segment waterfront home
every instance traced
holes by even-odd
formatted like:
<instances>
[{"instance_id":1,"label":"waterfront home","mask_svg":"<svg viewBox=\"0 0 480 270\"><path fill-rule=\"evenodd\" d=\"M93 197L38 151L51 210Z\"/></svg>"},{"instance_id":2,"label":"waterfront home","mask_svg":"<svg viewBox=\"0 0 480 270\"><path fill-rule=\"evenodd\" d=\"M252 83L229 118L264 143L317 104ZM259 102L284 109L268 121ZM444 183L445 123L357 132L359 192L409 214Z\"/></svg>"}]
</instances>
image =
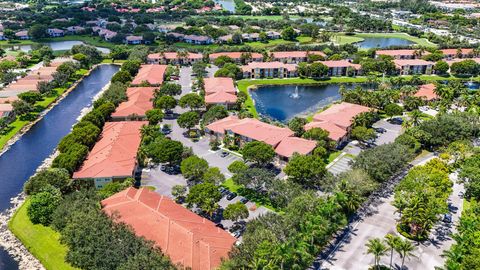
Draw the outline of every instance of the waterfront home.
<instances>
[{"instance_id":1,"label":"waterfront home","mask_svg":"<svg viewBox=\"0 0 480 270\"><path fill-rule=\"evenodd\" d=\"M275 148L275 152L277 156L277 162L283 164L287 162L294 154L309 155L313 152L317 145L316 141L295 137L287 137L281 141Z\"/></svg>"},{"instance_id":2,"label":"waterfront home","mask_svg":"<svg viewBox=\"0 0 480 270\"><path fill-rule=\"evenodd\" d=\"M138 86L146 83L150 86L159 86L163 83L167 67L166 65L150 64L145 64L140 66L140 68L137 74L130 84L133 86Z\"/></svg>"},{"instance_id":3,"label":"waterfront home","mask_svg":"<svg viewBox=\"0 0 480 270\"><path fill-rule=\"evenodd\" d=\"M459 49L445 49L439 50L443 53L444 57L448 60L451 60L455 58L471 58L474 56L474 52L473 49L469 48L461 48L463 49L457 48Z\"/></svg>"},{"instance_id":4,"label":"waterfront home","mask_svg":"<svg viewBox=\"0 0 480 270\"><path fill-rule=\"evenodd\" d=\"M117 33L117 32L102 28L93 28L91 29L95 32L98 32L98 35L104 39L105 41L109 41L118 34ZM96 30L98 31L95 31Z\"/></svg>"},{"instance_id":5,"label":"waterfront home","mask_svg":"<svg viewBox=\"0 0 480 270\"><path fill-rule=\"evenodd\" d=\"M296 63L307 62L308 60L308 56L311 55L317 55L322 57L323 58L327 56L322 52L320 51L279 51L277 52L273 52L271 53L271 57L272 61L277 61L285 63Z\"/></svg>"},{"instance_id":6,"label":"waterfront home","mask_svg":"<svg viewBox=\"0 0 480 270\"><path fill-rule=\"evenodd\" d=\"M228 35L221 36L217 38L217 43L227 43L232 41L233 34L232 36L232 34L228 34Z\"/></svg>"},{"instance_id":7,"label":"waterfront home","mask_svg":"<svg viewBox=\"0 0 480 270\"><path fill-rule=\"evenodd\" d=\"M241 67L243 73L243 77L246 78L260 79L261 78L282 78L297 77L297 64L286 64L282 62L276 62L252 62L245 65Z\"/></svg>"},{"instance_id":8,"label":"waterfront home","mask_svg":"<svg viewBox=\"0 0 480 270\"><path fill-rule=\"evenodd\" d=\"M328 76L354 76L361 75L361 65L357 64L354 64L346 60L337 60L333 61L322 61L320 62L328 67Z\"/></svg>"},{"instance_id":9,"label":"waterfront home","mask_svg":"<svg viewBox=\"0 0 480 270\"><path fill-rule=\"evenodd\" d=\"M259 62L263 61L263 55L259 53L251 52L220 52L218 53L211 53L209 56L210 62L214 62L217 58L222 56L226 56L230 58L236 62L237 64L241 64L242 62L242 55L244 56L244 60L248 63L249 62Z\"/></svg>"},{"instance_id":10,"label":"waterfront home","mask_svg":"<svg viewBox=\"0 0 480 270\"><path fill-rule=\"evenodd\" d=\"M233 79L232 78L219 77L215 77L211 78L204 78L205 102L206 106L221 105L228 109L230 109L236 106L237 99L236 90Z\"/></svg>"},{"instance_id":11,"label":"waterfront home","mask_svg":"<svg viewBox=\"0 0 480 270\"><path fill-rule=\"evenodd\" d=\"M67 33L71 35L84 33L85 32L85 28L80 26L71 26L67 27Z\"/></svg>"},{"instance_id":12,"label":"waterfront home","mask_svg":"<svg viewBox=\"0 0 480 270\"><path fill-rule=\"evenodd\" d=\"M5 120L6 118L7 122L13 119L14 118L14 114L13 107L11 104L5 103L4 104L0 104L0 119L4 118Z\"/></svg>"},{"instance_id":13,"label":"waterfront home","mask_svg":"<svg viewBox=\"0 0 480 270\"><path fill-rule=\"evenodd\" d=\"M159 53L149 54L147 57L147 63L152 64L163 64L184 65L189 65L193 64L202 60L203 55L198 53L180 52L161 52Z\"/></svg>"},{"instance_id":14,"label":"waterfront home","mask_svg":"<svg viewBox=\"0 0 480 270\"><path fill-rule=\"evenodd\" d=\"M131 187L101 201L103 211L109 215L118 214L117 222L123 222L130 226L136 235L154 242L170 260L174 264L179 264L183 267L194 270L207 270L216 269L220 266L222 259L227 259L236 239L224 230L218 227L211 221L192 212L183 206L176 203L168 197L145 188L136 189Z\"/></svg>"},{"instance_id":15,"label":"waterfront home","mask_svg":"<svg viewBox=\"0 0 480 270\"><path fill-rule=\"evenodd\" d=\"M259 33L245 33L243 34L242 35L242 40L248 42L253 42L258 41L260 40L260 36Z\"/></svg>"},{"instance_id":16,"label":"waterfront home","mask_svg":"<svg viewBox=\"0 0 480 270\"><path fill-rule=\"evenodd\" d=\"M144 120L146 120L146 111L153 109L153 103L154 95L156 87L128 87L126 93L128 98L127 101L122 102L111 115L112 121Z\"/></svg>"},{"instance_id":17,"label":"waterfront home","mask_svg":"<svg viewBox=\"0 0 480 270\"><path fill-rule=\"evenodd\" d=\"M122 181L133 176L137 168L137 153L141 140L141 127L149 122L139 121L128 121L126 122L106 122L100 136L100 139L89 153L79 170L73 173L73 180L83 180L97 188L102 188L104 185L113 181Z\"/></svg>"},{"instance_id":18,"label":"waterfront home","mask_svg":"<svg viewBox=\"0 0 480 270\"><path fill-rule=\"evenodd\" d=\"M330 107L323 111L314 115L313 121L305 125L305 130L309 130L313 128L320 128L329 132L329 138L339 144L347 139L350 131L352 127L353 121L356 116L362 113L371 111L372 109L368 107L356 104L349 103L345 102L340 103L331 105Z\"/></svg>"},{"instance_id":19,"label":"waterfront home","mask_svg":"<svg viewBox=\"0 0 480 270\"><path fill-rule=\"evenodd\" d=\"M423 56L431 53L422 50L408 49L402 49L400 50L377 50L376 53L376 58L380 55L384 55L394 57L392 58L400 60L407 59L419 59Z\"/></svg>"},{"instance_id":20,"label":"waterfront home","mask_svg":"<svg viewBox=\"0 0 480 270\"><path fill-rule=\"evenodd\" d=\"M56 28L51 28L47 29L47 34L51 37L63 37L65 34L64 30Z\"/></svg>"},{"instance_id":21,"label":"waterfront home","mask_svg":"<svg viewBox=\"0 0 480 270\"><path fill-rule=\"evenodd\" d=\"M200 45L204 45L211 44L213 43L213 39L207 36L193 35L185 35L183 39L186 42L191 44Z\"/></svg>"},{"instance_id":22,"label":"waterfront home","mask_svg":"<svg viewBox=\"0 0 480 270\"><path fill-rule=\"evenodd\" d=\"M426 85L421 85L418 90L413 96L418 97L426 101L431 101L438 100L439 98L435 91L436 87L436 85L434 84L424 84Z\"/></svg>"},{"instance_id":23,"label":"waterfront home","mask_svg":"<svg viewBox=\"0 0 480 270\"><path fill-rule=\"evenodd\" d=\"M132 36L127 36L125 39L125 43L131 45L135 45L142 44L143 42L143 37L141 36L136 36L130 35Z\"/></svg>"},{"instance_id":24,"label":"waterfront home","mask_svg":"<svg viewBox=\"0 0 480 270\"><path fill-rule=\"evenodd\" d=\"M23 40L28 40L32 38L28 35L28 31L24 30L20 31L19 31L15 33L15 37L18 39Z\"/></svg>"},{"instance_id":25,"label":"waterfront home","mask_svg":"<svg viewBox=\"0 0 480 270\"><path fill-rule=\"evenodd\" d=\"M267 31L266 34L268 39L277 39L281 38L281 33L274 31Z\"/></svg>"},{"instance_id":26,"label":"waterfront home","mask_svg":"<svg viewBox=\"0 0 480 270\"><path fill-rule=\"evenodd\" d=\"M433 70L433 66L435 65L435 62L427 61L420 59L411 59L399 60L395 59L393 61L398 72L401 76L402 75L423 74L428 75L432 74Z\"/></svg>"}]
</instances>

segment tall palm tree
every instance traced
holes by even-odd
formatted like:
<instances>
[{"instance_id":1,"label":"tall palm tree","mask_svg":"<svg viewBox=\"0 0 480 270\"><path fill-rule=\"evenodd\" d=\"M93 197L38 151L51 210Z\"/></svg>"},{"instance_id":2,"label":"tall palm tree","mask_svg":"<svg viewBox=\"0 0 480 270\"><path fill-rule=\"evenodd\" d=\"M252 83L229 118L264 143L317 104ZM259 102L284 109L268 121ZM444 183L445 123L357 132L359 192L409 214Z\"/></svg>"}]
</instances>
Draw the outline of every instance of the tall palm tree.
<instances>
[{"instance_id":1,"label":"tall palm tree","mask_svg":"<svg viewBox=\"0 0 480 270\"><path fill-rule=\"evenodd\" d=\"M400 241L402 241L400 237L391 234L387 234L385 237L385 242L389 248L390 250L390 262L389 266L391 270L392 269L393 255L393 253L395 249L399 242Z\"/></svg>"},{"instance_id":2,"label":"tall palm tree","mask_svg":"<svg viewBox=\"0 0 480 270\"><path fill-rule=\"evenodd\" d=\"M402 259L401 268L399 269L403 269L404 265L405 259L411 257L415 257L414 253L412 252L415 250L415 246L408 240L407 239L403 240L400 240L396 246L396 248L395 249Z\"/></svg>"},{"instance_id":3,"label":"tall palm tree","mask_svg":"<svg viewBox=\"0 0 480 270\"><path fill-rule=\"evenodd\" d=\"M376 269L380 269L379 266L380 258L385 255L388 249L387 248L383 243L381 239L377 238L373 238L368 241L366 245L367 249L367 254L371 254L374 256L375 266Z\"/></svg>"}]
</instances>

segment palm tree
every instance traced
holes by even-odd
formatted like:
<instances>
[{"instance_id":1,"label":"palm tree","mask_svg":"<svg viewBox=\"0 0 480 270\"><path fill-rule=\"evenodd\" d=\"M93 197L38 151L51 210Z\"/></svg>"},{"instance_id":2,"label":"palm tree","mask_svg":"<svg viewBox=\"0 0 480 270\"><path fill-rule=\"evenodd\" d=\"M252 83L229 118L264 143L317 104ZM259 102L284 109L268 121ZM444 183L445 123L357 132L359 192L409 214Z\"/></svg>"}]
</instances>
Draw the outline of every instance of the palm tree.
<instances>
[{"instance_id":1,"label":"palm tree","mask_svg":"<svg viewBox=\"0 0 480 270\"><path fill-rule=\"evenodd\" d=\"M401 239L399 236L396 236L391 234L387 234L385 237L385 242L388 246L390 249L390 262L389 266L391 270L392 269L393 255L393 253L396 248L396 247Z\"/></svg>"},{"instance_id":2,"label":"palm tree","mask_svg":"<svg viewBox=\"0 0 480 270\"><path fill-rule=\"evenodd\" d=\"M387 251L387 247L383 244L382 240L378 238L373 238L368 241L366 245L367 249L367 254L371 254L374 256L375 266L376 269L380 269L379 264L381 256L385 255Z\"/></svg>"},{"instance_id":3,"label":"palm tree","mask_svg":"<svg viewBox=\"0 0 480 270\"><path fill-rule=\"evenodd\" d=\"M403 269L405 260L408 257L415 257L415 255L413 253L414 249L415 251L415 247L409 240L405 239L405 240L400 239L400 240L396 246L395 249L402 259L401 268L399 269Z\"/></svg>"},{"instance_id":4,"label":"palm tree","mask_svg":"<svg viewBox=\"0 0 480 270\"><path fill-rule=\"evenodd\" d=\"M412 122L413 126L417 126L419 123L420 119L422 115L422 114L423 113L418 110L413 110L410 114L410 119Z\"/></svg>"}]
</instances>

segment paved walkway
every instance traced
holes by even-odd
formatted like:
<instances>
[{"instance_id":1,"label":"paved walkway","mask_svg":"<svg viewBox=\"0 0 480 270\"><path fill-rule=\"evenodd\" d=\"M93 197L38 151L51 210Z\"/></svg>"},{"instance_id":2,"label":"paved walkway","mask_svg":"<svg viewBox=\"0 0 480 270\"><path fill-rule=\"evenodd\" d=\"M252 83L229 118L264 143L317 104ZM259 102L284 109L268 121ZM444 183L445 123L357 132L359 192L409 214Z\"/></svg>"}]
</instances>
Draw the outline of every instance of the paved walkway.
<instances>
[{"instance_id":1,"label":"paved walkway","mask_svg":"<svg viewBox=\"0 0 480 270\"><path fill-rule=\"evenodd\" d=\"M334 175L337 175L343 172L350 170L351 166L351 162L353 162L353 158L351 156L347 155L343 152L340 156L327 166L327 170Z\"/></svg>"},{"instance_id":2,"label":"paved walkway","mask_svg":"<svg viewBox=\"0 0 480 270\"><path fill-rule=\"evenodd\" d=\"M393 198L393 192L382 198L381 198L371 207L372 214L351 225L350 232L345 234L342 241L339 245L334 247L333 251L327 259L321 260L316 267L316 269L348 270L353 269L366 269L375 262L373 256L366 254L366 249L365 245L369 239L377 237L383 238L386 234L390 233L398 235L395 227L399 216L396 212L396 208L391 205ZM444 250L448 249L454 241L448 236L455 231L454 224L458 223L459 218L463 207L463 200L462 195L464 191L462 184L456 184L457 174L451 174L450 177L455 183L453 187L453 191L449 198L450 209L452 216L452 223L439 222L433 229L429 240L417 246L417 248L414 252L418 258L414 258L405 262L406 269L427 269L432 270L437 266L441 266L444 260L441 256ZM428 155L416 159L412 164L416 166L424 164L434 156ZM389 265L389 256L382 257L381 263L385 265ZM398 270L401 260L396 254L393 261L398 263L397 268Z\"/></svg>"}]
</instances>

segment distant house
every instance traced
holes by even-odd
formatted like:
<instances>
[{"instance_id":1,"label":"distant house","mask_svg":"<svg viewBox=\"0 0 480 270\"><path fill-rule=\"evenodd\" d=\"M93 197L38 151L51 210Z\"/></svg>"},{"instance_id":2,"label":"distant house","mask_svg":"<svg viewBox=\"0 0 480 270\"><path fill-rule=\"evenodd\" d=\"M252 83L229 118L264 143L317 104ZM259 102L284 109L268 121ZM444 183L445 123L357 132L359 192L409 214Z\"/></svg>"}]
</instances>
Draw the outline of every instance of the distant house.
<instances>
[{"instance_id":1,"label":"distant house","mask_svg":"<svg viewBox=\"0 0 480 270\"><path fill-rule=\"evenodd\" d=\"M217 42L220 43L226 43L231 41L233 36L232 34L228 34L228 35L221 36L217 38Z\"/></svg>"},{"instance_id":2,"label":"distant house","mask_svg":"<svg viewBox=\"0 0 480 270\"><path fill-rule=\"evenodd\" d=\"M56 28L51 28L47 29L47 34L51 37L61 37L65 35L65 34L64 30L63 30Z\"/></svg>"},{"instance_id":3,"label":"distant house","mask_svg":"<svg viewBox=\"0 0 480 270\"><path fill-rule=\"evenodd\" d=\"M142 83L147 83L151 86L159 86L163 83L167 66L165 65L151 64L147 64L149 65L142 65L134 79L132 80L131 85L134 86L138 86L144 84Z\"/></svg>"},{"instance_id":4,"label":"distant house","mask_svg":"<svg viewBox=\"0 0 480 270\"><path fill-rule=\"evenodd\" d=\"M330 107L323 111L314 115L313 121L305 125L304 129L309 130L313 128L320 128L329 132L329 138L334 141L338 144L346 140L351 129L353 122L354 118L358 115L362 113L371 111L372 109L368 107L350 103L344 102L339 103L331 105Z\"/></svg>"},{"instance_id":5,"label":"distant house","mask_svg":"<svg viewBox=\"0 0 480 270\"><path fill-rule=\"evenodd\" d=\"M297 77L297 65L293 64L287 64L280 62L252 62L241 67L243 73L243 77L246 78L258 79L263 78L280 78Z\"/></svg>"},{"instance_id":6,"label":"distant house","mask_svg":"<svg viewBox=\"0 0 480 270\"><path fill-rule=\"evenodd\" d=\"M247 59L247 62L261 62L263 59L263 55L259 53L251 52L253 53L245 52L221 52L217 53L211 53L209 56L210 61L213 63L217 58L222 56L226 56L230 58L236 62L238 64L242 63L242 54L248 55L249 53L250 57L248 61Z\"/></svg>"},{"instance_id":7,"label":"distant house","mask_svg":"<svg viewBox=\"0 0 480 270\"><path fill-rule=\"evenodd\" d=\"M376 52L376 56L383 55L390 56L394 58L395 59L401 60L408 59L420 59L422 56L430 54L429 52L425 51L410 49L403 49L399 50L377 50Z\"/></svg>"},{"instance_id":8,"label":"distant house","mask_svg":"<svg viewBox=\"0 0 480 270\"><path fill-rule=\"evenodd\" d=\"M307 62L308 60L308 56L311 55L318 55L322 57L326 57L326 56L323 52L319 51L279 51L277 52L272 52L271 55L272 61L277 61L285 63L296 63Z\"/></svg>"},{"instance_id":9,"label":"distant house","mask_svg":"<svg viewBox=\"0 0 480 270\"><path fill-rule=\"evenodd\" d=\"M185 35L181 33L172 32L168 32L167 34L167 38L168 37L172 38L178 41L184 41L185 37Z\"/></svg>"},{"instance_id":10,"label":"distant house","mask_svg":"<svg viewBox=\"0 0 480 270\"><path fill-rule=\"evenodd\" d=\"M184 41L191 44L200 45L204 45L211 44L213 43L213 39L207 36L193 35L185 35L184 37Z\"/></svg>"},{"instance_id":11,"label":"distant house","mask_svg":"<svg viewBox=\"0 0 480 270\"><path fill-rule=\"evenodd\" d=\"M455 58L472 58L474 53L472 48L464 48L462 49L442 49L441 51L446 59L449 60L451 60Z\"/></svg>"},{"instance_id":12,"label":"distant house","mask_svg":"<svg viewBox=\"0 0 480 270\"><path fill-rule=\"evenodd\" d=\"M71 35L84 33L85 32L85 28L80 26L71 26L67 27L67 33Z\"/></svg>"},{"instance_id":13,"label":"distant house","mask_svg":"<svg viewBox=\"0 0 480 270\"><path fill-rule=\"evenodd\" d=\"M163 33L167 33L175 29L175 26L171 25L162 25L158 26L158 28L159 32Z\"/></svg>"},{"instance_id":14,"label":"distant house","mask_svg":"<svg viewBox=\"0 0 480 270\"><path fill-rule=\"evenodd\" d=\"M131 45L135 45L142 44L143 42L143 37L141 36L127 36L125 39L125 43Z\"/></svg>"},{"instance_id":15,"label":"distant house","mask_svg":"<svg viewBox=\"0 0 480 270\"><path fill-rule=\"evenodd\" d=\"M118 34L117 33L117 32L102 28L98 29L98 35L104 39L104 40L109 41Z\"/></svg>"},{"instance_id":16,"label":"distant house","mask_svg":"<svg viewBox=\"0 0 480 270\"><path fill-rule=\"evenodd\" d=\"M433 68L435 64L434 62L427 61L420 59L399 60L395 59L393 61L399 74L402 75L423 74L429 75L432 74Z\"/></svg>"},{"instance_id":17,"label":"distant house","mask_svg":"<svg viewBox=\"0 0 480 270\"><path fill-rule=\"evenodd\" d=\"M244 41L253 42L258 41L260 40L260 36L259 33L245 33L243 34L242 35L242 40Z\"/></svg>"},{"instance_id":18,"label":"distant house","mask_svg":"<svg viewBox=\"0 0 480 270\"><path fill-rule=\"evenodd\" d=\"M328 67L328 76L356 76L361 74L361 65L357 64L354 64L346 60L339 60L335 61L322 61L320 62Z\"/></svg>"},{"instance_id":19,"label":"distant house","mask_svg":"<svg viewBox=\"0 0 480 270\"><path fill-rule=\"evenodd\" d=\"M28 35L28 31L24 30L23 31L19 31L15 33L15 37L18 39L23 40L28 40L32 38Z\"/></svg>"},{"instance_id":20,"label":"distant house","mask_svg":"<svg viewBox=\"0 0 480 270\"><path fill-rule=\"evenodd\" d=\"M203 57L202 54L197 53L181 52L163 52L159 53L149 54L147 57L147 63L152 64L163 64L184 65L190 65L197 62L201 61Z\"/></svg>"},{"instance_id":21,"label":"distant house","mask_svg":"<svg viewBox=\"0 0 480 270\"><path fill-rule=\"evenodd\" d=\"M421 85L418 90L413 96L418 97L426 101L431 101L438 100L440 97L436 94L435 90L436 88L435 84L424 84L426 85Z\"/></svg>"},{"instance_id":22,"label":"distant house","mask_svg":"<svg viewBox=\"0 0 480 270\"><path fill-rule=\"evenodd\" d=\"M111 115L112 121L144 120L146 120L146 111L153 109L153 102L155 89L158 87L129 87L126 92L128 100L121 103Z\"/></svg>"},{"instance_id":23,"label":"distant house","mask_svg":"<svg viewBox=\"0 0 480 270\"><path fill-rule=\"evenodd\" d=\"M137 153L141 140L141 127L149 123L142 121L130 121L126 122L106 122L100 137L100 139L89 153L79 170L73 173L73 180L83 180L89 183L96 188L102 188L104 185L113 181L122 181L133 176L137 168Z\"/></svg>"},{"instance_id":24,"label":"distant house","mask_svg":"<svg viewBox=\"0 0 480 270\"><path fill-rule=\"evenodd\" d=\"M229 25L228 28L233 31L236 31L240 29L240 27L236 25Z\"/></svg>"},{"instance_id":25,"label":"distant house","mask_svg":"<svg viewBox=\"0 0 480 270\"><path fill-rule=\"evenodd\" d=\"M274 31L269 31L265 32L267 36L268 39L277 39L281 38L281 33Z\"/></svg>"},{"instance_id":26,"label":"distant house","mask_svg":"<svg viewBox=\"0 0 480 270\"><path fill-rule=\"evenodd\" d=\"M194 213L165 196L159 194L146 188L135 189L131 187L101 201L103 211L110 216L114 214L118 214L117 222L123 222L130 226L136 235L154 242L170 260L174 264L179 264L181 269L202 270L209 270L218 269L223 259L227 259L229 253L237 240L227 232L217 226L211 221Z\"/></svg>"},{"instance_id":27,"label":"distant house","mask_svg":"<svg viewBox=\"0 0 480 270\"><path fill-rule=\"evenodd\" d=\"M205 104L208 106L217 105L221 105L229 109L233 108L236 105L237 99L236 91L233 79L229 78L213 77L215 78L205 78L204 80L205 98Z\"/></svg>"}]
</instances>

